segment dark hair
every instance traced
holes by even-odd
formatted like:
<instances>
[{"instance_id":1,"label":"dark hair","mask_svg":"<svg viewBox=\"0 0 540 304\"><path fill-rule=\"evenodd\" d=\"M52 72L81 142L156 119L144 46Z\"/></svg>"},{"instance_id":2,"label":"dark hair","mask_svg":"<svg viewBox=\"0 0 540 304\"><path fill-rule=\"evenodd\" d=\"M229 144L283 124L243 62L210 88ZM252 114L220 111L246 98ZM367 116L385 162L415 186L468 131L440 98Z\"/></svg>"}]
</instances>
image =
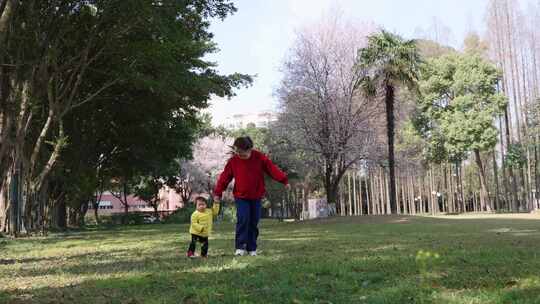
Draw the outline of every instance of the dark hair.
<instances>
[{"instance_id":1,"label":"dark hair","mask_svg":"<svg viewBox=\"0 0 540 304\"><path fill-rule=\"evenodd\" d=\"M208 202L206 198L202 196L197 196L194 201L196 203L198 201L205 202L203 203L208 204Z\"/></svg>"},{"instance_id":2,"label":"dark hair","mask_svg":"<svg viewBox=\"0 0 540 304\"><path fill-rule=\"evenodd\" d=\"M240 137L236 138L233 144L233 146L237 148L245 151L253 148L253 142L249 136L243 136L245 137Z\"/></svg>"}]
</instances>

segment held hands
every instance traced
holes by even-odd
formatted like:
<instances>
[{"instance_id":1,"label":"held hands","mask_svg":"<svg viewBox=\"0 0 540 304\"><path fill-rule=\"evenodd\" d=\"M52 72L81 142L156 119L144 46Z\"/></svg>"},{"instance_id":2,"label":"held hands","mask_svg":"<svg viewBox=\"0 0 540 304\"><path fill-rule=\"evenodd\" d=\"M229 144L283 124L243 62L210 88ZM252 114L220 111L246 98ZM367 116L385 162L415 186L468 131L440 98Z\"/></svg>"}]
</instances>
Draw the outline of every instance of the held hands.
<instances>
[{"instance_id":1,"label":"held hands","mask_svg":"<svg viewBox=\"0 0 540 304\"><path fill-rule=\"evenodd\" d=\"M290 184L286 184L285 187L287 191L290 191L291 189L291 185Z\"/></svg>"},{"instance_id":2,"label":"held hands","mask_svg":"<svg viewBox=\"0 0 540 304\"><path fill-rule=\"evenodd\" d=\"M221 197L217 196L214 196L213 198L214 202L219 204L221 200Z\"/></svg>"}]
</instances>

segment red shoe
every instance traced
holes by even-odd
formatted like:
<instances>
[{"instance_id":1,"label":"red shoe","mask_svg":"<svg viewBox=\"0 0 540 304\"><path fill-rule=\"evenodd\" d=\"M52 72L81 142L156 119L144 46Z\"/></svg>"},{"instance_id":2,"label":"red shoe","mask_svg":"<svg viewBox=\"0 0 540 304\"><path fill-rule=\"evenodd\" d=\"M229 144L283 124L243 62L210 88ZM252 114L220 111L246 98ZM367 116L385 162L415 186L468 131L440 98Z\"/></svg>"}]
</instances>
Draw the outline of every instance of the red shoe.
<instances>
[{"instance_id":1,"label":"red shoe","mask_svg":"<svg viewBox=\"0 0 540 304\"><path fill-rule=\"evenodd\" d=\"M187 253L187 257L190 258L194 258L195 256L193 251L188 251Z\"/></svg>"}]
</instances>

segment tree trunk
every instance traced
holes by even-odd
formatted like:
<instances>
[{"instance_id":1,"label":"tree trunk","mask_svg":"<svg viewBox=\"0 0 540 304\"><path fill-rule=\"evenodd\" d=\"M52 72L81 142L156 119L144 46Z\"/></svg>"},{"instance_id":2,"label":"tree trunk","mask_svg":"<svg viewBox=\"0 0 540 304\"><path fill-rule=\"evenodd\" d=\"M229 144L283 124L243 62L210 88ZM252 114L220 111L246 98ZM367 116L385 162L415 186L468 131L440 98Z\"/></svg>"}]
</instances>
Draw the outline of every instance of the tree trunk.
<instances>
[{"instance_id":1,"label":"tree trunk","mask_svg":"<svg viewBox=\"0 0 540 304\"><path fill-rule=\"evenodd\" d=\"M462 176L461 167L461 163L456 163L455 166L456 173L457 179L458 188L460 201L461 201L460 208L461 213L466 212L465 205L465 200L463 190Z\"/></svg>"},{"instance_id":2,"label":"tree trunk","mask_svg":"<svg viewBox=\"0 0 540 304\"><path fill-rule=\"evenodd\" d=\"M370 174L370 188L371 198L370 196L371 203L371 207L372 213L370 213L374 215L378 214L377 211L377 207L378 193L379 193L376 187L376 177L373 171Z\"/></svg>"},{"instance_id":3,"label":"tree trunk","mask_svg":"<svg viewBox=\"0 0 540 304\"><path fill-rule=\"evenodd\" d=\"M491 207L489 195L489 192L487 188L487 184L485 172L481 158L480 152L477 148L474 151L475 156L475 160L479 170L479 175L481 187L481 205L487 209L486 211L491 211Z\"/></svg>"},{"instance_id":4,"label":"tree trunk","mask_svg":"<svg viewBox=\"0 0 540 304\"><path fill-rule=\"evenodd\" d=\"M526 150L526 163L527 167L522 170L526 170L524 182L524 186L526 194L524 196L526 204L527 210L532 210L531 182L531 166L532 160L531 162L530 144L531 140L529 132L529 117L527 109L528 109L528 99L526 69L525 57L523 51L523 45L519 44L522 46L520 50L521 68L522 97L522 99L519 105L522 108L523 130L524 145Z\"/></svg>"},{"instance_id":5,"label":"tree trunk","mask_svg":"<svg viewBox=\"0 0 540 304\"><path fill-rule=\"evenodd\" d=\"M154 202L153 205L154 212L154 216L158 219L159 219L159 211L158 213L159 202Z\"/></svg>"},{"instance_id":6,"label":"tree trunk","mask_svg":"<svg viewBox=\"0 0 540 304\"><path fill-rule=\"evenodd\" d=\"M418 213L422 214L425 213L424 201L425 195L425 177L423 172L421 175L417 177L418 183L419 196L418 207Z\"/></svg>"},{"instance_id":7,"label":"tree trunk","mask_svg":"<svg viewBox=\"0 0 540 304\"><path fill-rule=\"evenodd\" d=\"M451 172L451 168L447 162L445 162L444 165L444 173L445 187L446 205L445 210L442 211L448 213L453 213L454 208L453 205L453 186Z\"/></svg>"},{"instance_id":8,"label":"tree trunk","mask_svg":"<svg viewBox=\"0 0 540 304\"><path fill-rule=\"evenodd\" d=\"M11 158L13 146L11 141L7 139L12 135L11 129L14 122L14 111L10 108L12 99L14 99L12 95L13 87L10 81L11 75L16 73L6 66L0 66L0 183L4 183L7 179L6 177L10 174L10 168L12 168L15 160ZM15 14L19 1L11 0L3 0L0 3L0 48L9 45L9 33L11 29L12 19ZM0 51L0 63L7 63L6 57L12 55L4 51ZM13 233L13 224L8 226L3 229L8 229ZM4 213L6 222L10 215L7 210ZM6 209L11 203L6 202ZM7 189L5 195L10 196ZM3 185L8 188L8 182Z\"/></svg>"},{"instance_id":9,"label":"tree trunk","mask_svg":"<svg viewBox=\"0 0 540 304\"><path fill-rule=\"evenodd\" d=\"M351 176L350 172L347 173L348 187L348 214L349 216L352 215L352 200L353 200L351 188Z\"/></svg>"},{"instance_id":10,"label":"tree trunk","mask_svg":"<svg viewBox=\"0 0 540 304\"><path fill-rule=\"evenodd\" d=\"M441 208L438 212L444 212L448 213L449 211L450 199L449 201L450 194L449 196L450 191L450 187L448 179L447 168L448 170L447 165L446 163L442 163L441 165L440 163L441 170L442 169L440 173L442 174L441 177L444 183L444 190L441 192L443 193L442 198L442 204Z\"/></svg>"},{"instance_id":11,"label":"tree trunk","mask_svg":"<svg viewBox=\"0 0 540 304\"><path fill-rule=\"evenodd\" d=\"M516 131L518 142L521 142L521 117L517 103L519 98L518 95L520 93L515 91L520 90L519 83L516 83L518 80L516 76L517 72L517 68L515 60L515 56L513 48L514 45L513 40L513 35L512 30L513 26L511 20L509 3L505 1L505 6L504 10L505 16L504 15L506 25L505 25L507 40L508 49L510 72L512 83L512 99L514 107L514 111L516 120Z\"/></svg>"},{"instance_id":12,"label":"tree trunk","mask_svg":"<svg viewBox=\"0 0 540 304\"><path fill-rule=\"evenodd\" d=\"M526 210L528 206L528 202L527 197L528 197L527 192L527 186L525 170L526 170L525 167L519 169L520 177L521 177L521 181L520 185L521 185L520 189L521 197L520 209L522 210Z\"/></svg>"},{"instance_id":13,"label":"tree trunk","mask_svg":"<svg viewBox=\"0 0 540 304\"><path fill-rule=\"evenodd\" d=\"M364 214L364 210L363 208L364 204L363 191L364 193L363 187L363 183L362 178L360 175L358 178L359 183L358 188L358 211L359 215L363 215Z\"/></svg>"},{"instance_id":14,"label":"tree trunk","mask_svg":"<svg viewBox=\"0 0 540 304\"><path fill-rule=\"evenodd\" d=\"M309 207L308 196L309 190L307 189L308 187L306 183L303 183L302 186L302 211L304 215L309 212Z\"/></svg>"},{"instance_id":15,"label":"tree trunk","mask_svg":"<svg viewBox=\"0 0 540 304\"><path fill-rule=\"evenodd\" d=\"M429 214L430 212L433 216L435 213L435 206L436 194L434 188L433 175L432 171L432 167L430 165L428 172L429 193L430 200L429 201L429 209L430 207Z\"/></svg>"},{"instance_id":16,"label":"tree trunk","mask_svg":"<svg viewBox=\"0 0 540 304\"><path fill-rule=\"evenodd\" d=\"M358 201L356 187L356 175L357 173L355 169L353 172L352 180L353 188L353 202L354 212L351 214L355 215L359 215Z\"/></svg>"},{"instance_id":17,"label":"tree trunk","mask_svg":"<svg viewBox=\"0 0 540 304\"><path fill-rule=\"evenodd\" d=\"M78 217L77 226L80 227L84 227L85 225L85 217L88 210L88 200L83 200L80 205L78 209Z\"/></svg>"},{"instance_id":18,"label":"tree trunk","mask_svg":"<svg viewBox=\"0 0 540 304\"><path fill-rule=\"evenodd\" d=\"M394 144L395 121L394 114L394 89L392 85L386 83L385 88L385 99L386 111L387 129L388 151L389 184L388 191L389 196L390 214L397 214L396 194L395 173L395 167Z\"/></svg>"},{"instance_id":19,"label":"tree trunk","mask_svg":"<svg viewBox=\"0 0 540 304\"><path fill-rule=\"evenodd\" d=\"M93 205L94 208L93 213L94 211L94 216L96 223L96 225L99 225L100 224L99 215L99 202Z\"/></svg>"},{"instance_id":20,"label":"tree trunk","mask_svg":"<svg viewBox=\"0 0 540 304\"><path fill-rule=\"evenodd\" d=\"M336 207L338 207L337 200L336 202L338 187L335 187L331 184L326 187L327 191L326 192L326 196L328 204L332 204L331 203L335 204Z\"/></svg>"},{"instance_id":21,"label":"tree trunk","mask_svg":"<svg viewBox=\"0 0 540 304\"><path fill-rule=\"evenodd\" d=\"M3 180L0 180L0 233L7 232L7 228L9 208L8 183L7 179Z\"/></svg>"},{"instance_id":22,"label":"tree trunk","mask_svg":"<svg viewBox=\"0 0 540 304\"><path fill-rule=\"evenodd\" d=\"M403 213L405 214L409 214L409 209L408 211L406 192L407 188L407 184L406 173L404 176L402 172L400 182L401 187L400 188L401 194L401 198L403 209Z\"/></svg>"},{"instance_id":23,"label":"tree trunk","mask_svg":"<svg viewBox=\"0 0 540 304\"><path fill-rule=\"evenodd\" d=\"M538 168L540 167L538 163L539 159L538 154L538 149L537 145L540 144L540 140L536 134L535 139L536 137L536 142L534 146L534 165L535 163L534 170L535 189L534 206L534 210L537 210L539 206L538 205L538 201L540 197L540 171Z\"/></svg>"},{"instance_id":24,"label":"tree trunk","mask_svg":"<svg viewBox=\"0 0 540 304\"><path fill-rule=\"evenodd\" d=\"M44 183L39 194L39 208L41 217L40 222L40 224L41 234L45 236L47 231L50 226L49 219L49 205L50 207L49 200L49 182L45 182L47 183Z\"/></svg>"},{"instance_id":25,"label":"tree trunk","mask_svg":"<svg viewBox=\"0 0 540 304\"><path fill-rule=\"evenodd\" d=\"M67 229L67 213L65 200L62 198L57 202L55 210L56 214L55 213L56 219L56 227L63 230Z\"/></svg>"},{"instance_id":26,"label":"tree trunk","mask_svg":"<svg viewBox=\"0 0 540 304\"><path fill-rule=\"evenodd\" d=\"M372 215L373 213L372 202L372 198L371 177L371 173L368 171L365 182L365 188L366 204L367 210L366 208L367 215Z\"/></svg>"},{"instance_id":27,"label":"tree trunk","mask_svg":"<svg viewBox=\"0 0 540 304\"><path fill-rule=\"evenodd\" d=\"M325 179L324 184L326 192L327 201L327 205L328 204L336 203L337 208L337 204L335 200L336 198L335 193L333 193L332 184L332 178L331 180L332 173L334 169L332 165L327 161L326 163L325 170Z\"/></svg>"},{"instance_id":28,"label":"tree trunk","mask_svg":"<svg viewBox=\"0 0 540 304\"><path fill-rule=\"evenodd\" d=\"M17 237L22 231L22 213L20 201L20 171L15 168L11 176L10 183L10 228L10 232L13 236Z\"/></svg>"},{"instance_id":29,"label":"tree trunk","mask_svg":"<svg viewBox=\"0 0 540 304\"><path fill-rule=\"evenodd\" d=\"M503 189L504 193L502 202L500 202L500 209L505 209L503 208L509 209L509 203L510 199L508 195L509 190L509 186L507 172L506 172L504 148L505 144L503 137L503 131L502 118L500 115L499 120L499 128L501 152L501 158L503 182Z\"/></svg>"},{"instance_id":30,"label":"tree trunk","mask_svg":"<svg viewBox=\"0 0 540 304\"><path fill-rule=\"evenodd\" d=\"M337 194L338 194L340 209L340 214L341 216L345 216L346 214L346 207L344 195L343 191L338 191Z\"/></svg>"},{"instance_id":31,"label":"tree trunk","mask_svg":"<svg viewBox=\"0 0 540 304\"><path fill-rule=\"evenodd\" d=\"M391 214L390 197L389 189L390 191L389 183L389 179L387 173L386 175L386 171L381 169L381 175L383 186L382 191L384 192L385 204L385 215Z\"/></svg>"},{"instance_id":32,"label":"tree trunk","mask_svg":"<svg viewBox=\"0 0 540 304\"><path fill-rule=\"evenodd\" d=\"M381 202L383 198L383 193L381 189L381 182L380 175L377 168L373 173L373 179L374 201L374 206L375 214L379 215L382 214L381 206Z\"/></svg>"},{"instance_id":33,"label":"tree trunk","mask_svg":"<svg viewBox=\"0 0 540 304\"><path fill-rule=\"evenodd\" d=\"M103 180L100 179L99 190L98 188L99 193L95 198L93 202L94 216L96 222L96 226L100 224L99 217L99 205L101 201L102 196L104 191L103 186Z\"/></svg>"},{"instance_id":34,"label":"tree trunk","mask_svg":"<svg viewBox=\"0 0 540 304\"><path fill-rule=\"evenodd\" d=\"M379 175L377 171L373 171L375 172L372 172L372 183L373 202L373 206L374 214L376 215L381 214L380 205L381 197L382 193L380 187L380 179Z\"/></svg>"},{"instance_id":35,"label":"tree trunk","mask_svg":"<svg viewBox=\"0 0 540 304\"><path fill-rule=\"evenodd\" d=\"M395 192L396 202L396 206L397 214L401 214L401 205L399 191L401 183L400 182L400 173L399 170L397 174L396 175L395 184L396 194Z\"/></svg>"},{"instance_id":36,"label":"tree trunk","mask_svg":"<svg viewBox=\"0 0 540 304\"><path fill-rule=\"evenodd\" d=\"M76 227L78 224L78 220L77 218L79 213L75 208L69 207L67 209L67 214L68 218L67 222L69 227Z\"/></svg>"},{"instance_id":37,"label":"tree trunk","mask_svg":"<svg viewBox=\"0 0 540 304\"><path fill-rule=\"evenodd\" d=\"M508 167L508 172L510 176L510 181L512 189L511 190L512 197L511 202L511 210L513 211L517 211L518 197L518 192L516 180L512 167ZM511 145L512 141L511 133L510 114L509 107L507 106L504 113L505 119L505 123L506 129L505 127L506 137L506 145L508 149Z\"/></svg>"},{"instance_id":38,"label":"tree trunk","mask_svg":"<svg viewBox=\"0 0 540 304\"><path fill-rule=\"evenodd\" d=\"M424 175L422 178L423 188L424 192L424 196L427 200L423 200L422 209L422 213L429 213L430 209L431 201L432 198L429 180L428 174L429 176L429 169Z\"/></svg>"},{"instance_id":39,"label":"tree trunk","mask_svg":"<svg viewBox=\"0 0 540 304\"><path fill-rule=\"evenodd\" d=\"M510 166L508 169L510 177L512 190L512 210L517 212L518 196L518 192L516 180L515 175L512 168ZM510 147L512 141L511 130L511 108L509 102L508 105L505 109L505 117L506 135L507 147ZM504 38L501 38L500 41L502 51L500 53L500 57L503 71L507 76L506 59L506 47L504 44ZM506 79L508 77L503 77L503 90L506 95L510 97L510 91L508 87L509 85ZM504 10L506 12L506 26L501 27L501 31L505 29L509 30L509 16L508 5L506 2L506 6ZM513 92L514 108L516 99L515 90L515 82L514 80L512 94ZM509 63L511 69L509 78L514 79L512 69L512 62ZM507 33L507 43L511 48L508 34ZM512 57L512 53L510 51L509 55ZM519 122L519 117L515 120ZM497 8L494 12L497 14ZM496 15L496 20L498 20L498 16ZM505 21L500 21L504 23ZM519 131L517 132L519 135Z\"/></svg>"},{"instance_id":40,"label":"tree trunk","mask_svg":"<svg viewBox=\"0 0 540 304\"><path fill-rule=\"evenodd\" d=\"M495 189L495 210L497 210L497 212L500 208L499 191L498 168L495 155L496 153L495 149L494 149L491 154L492 154L493 168L494 173Z\"/></svg>"},{"instance_id":41,"label":"tree trunk","mask_svg":"<svg viewBox=\"0 0 540 304\"><path fill-rule=\"evenodd\" d=\"M509 172L512 190L512 211L517 211L518 209L518 192L516 180L514 172L512 167L508 167L508 172ZM510 141L510 133L508 117L508 111L505 110L505 121L507 137L506 139L507 141L507 147L510 147L511 142Z\"/></svg>"},{"instance_id":42,"label":"tree trunk","mask_svg":"<svg viewBox=\"0 0 540 304\"><path fill-rule=\"evenodd\" d=\"M414 185L414 178L410 172L409 170L408 175L409 197L409 210L410 214L416 214L415 188Z\"/></svg>"}]
</instances>

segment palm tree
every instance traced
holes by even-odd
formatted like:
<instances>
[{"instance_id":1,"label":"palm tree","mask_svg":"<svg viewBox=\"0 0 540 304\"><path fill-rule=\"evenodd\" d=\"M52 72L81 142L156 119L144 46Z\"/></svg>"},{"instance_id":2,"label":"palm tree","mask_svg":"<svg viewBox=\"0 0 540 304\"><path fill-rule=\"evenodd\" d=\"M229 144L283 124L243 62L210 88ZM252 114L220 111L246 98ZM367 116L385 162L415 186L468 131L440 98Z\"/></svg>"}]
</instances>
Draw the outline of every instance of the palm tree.
<instances>
[{"instance_id":1,"label":"palm tree","mask_svg":"<svg viewBox=\"0 0 540 304\"><path fill-rule=\"evenodd\" d=\"M367 46L359 50L359 63L360 69L366 73L363 85L367 94L375 96L377 92L384 93L384 99L386 115L388 147L388 159L390 183L389 184L389 193L391 213L393 214L397 213L396 195L395 172L394 140L395 126L394 108L396 87L405 86L412 90L416 91L421 60L420 55L414 40L405 40L399 36L383 30L370 36L369 35Z\"/></svg>"}]
</instances>

